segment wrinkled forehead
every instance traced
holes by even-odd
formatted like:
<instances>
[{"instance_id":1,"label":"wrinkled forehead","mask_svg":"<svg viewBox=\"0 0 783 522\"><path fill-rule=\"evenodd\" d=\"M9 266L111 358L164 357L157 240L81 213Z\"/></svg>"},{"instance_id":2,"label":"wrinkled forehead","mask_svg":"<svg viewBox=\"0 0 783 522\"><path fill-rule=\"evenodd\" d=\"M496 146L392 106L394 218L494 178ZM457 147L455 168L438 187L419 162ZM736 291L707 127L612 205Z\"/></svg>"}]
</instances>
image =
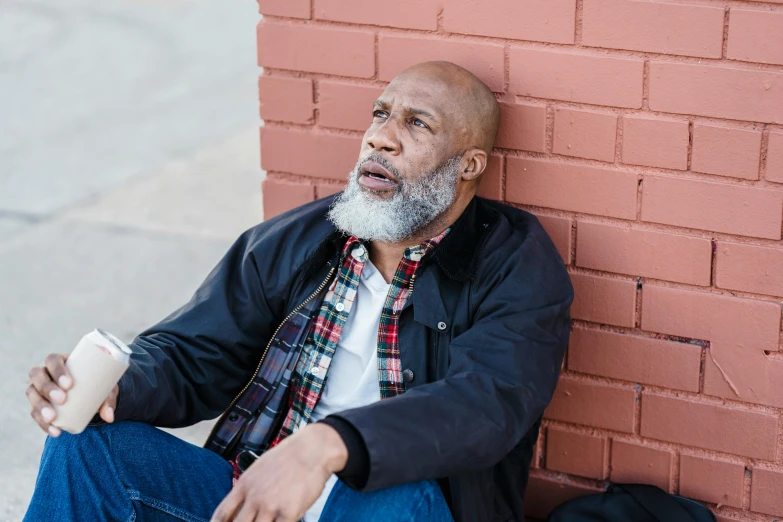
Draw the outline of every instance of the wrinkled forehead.
<instances>
[{"instance_id":1,"label":"wrinkled forehead","mask_svg":"<svg viewBox=\"0 0 783 522\"><path fill-rule=\"evenodd\" d=\"M466 89L457 84L451 83L439 78L420 74L400 74L386 88L380 99L389 104L393 108L413 108L423 110L432 114L442 123L449 124L464 122L465 116L465 98L467 94Z\"/></svg>"}]
</instances>

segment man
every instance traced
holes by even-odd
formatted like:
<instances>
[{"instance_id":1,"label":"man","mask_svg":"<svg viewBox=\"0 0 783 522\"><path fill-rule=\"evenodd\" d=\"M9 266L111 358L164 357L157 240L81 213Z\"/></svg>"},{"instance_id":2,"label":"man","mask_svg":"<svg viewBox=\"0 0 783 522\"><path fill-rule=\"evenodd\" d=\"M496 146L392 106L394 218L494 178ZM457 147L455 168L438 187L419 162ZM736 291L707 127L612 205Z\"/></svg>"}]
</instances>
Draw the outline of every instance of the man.
<instances>
[{"instance_id":1,"label":"man","mask_svg":"<svg viewBox=\"0 0 783 522\"><path fill-rule=\"evenodd\" d=\"M568 337L572 287L559 255L535 217L523 211L474 197L491 153L500 113L493 93L470 72L444 61L417 65L396 76L375 104L357 164L343 193L309 204L256 226L241 236L187 304L134 341L131 367L100 409L100 417L105 423L72 437L51 426L54 403L63 403L72 384L61 355L50 355L43 366L32 368L27 392L35 420L49 434L35 491L26 520L120 520L307 521L326 520L470 522L524 520L522 500L541 416L554 391ZM190 445L149 426L185 426L223 414L203 449Z\"/></svg>"}]
</instances>

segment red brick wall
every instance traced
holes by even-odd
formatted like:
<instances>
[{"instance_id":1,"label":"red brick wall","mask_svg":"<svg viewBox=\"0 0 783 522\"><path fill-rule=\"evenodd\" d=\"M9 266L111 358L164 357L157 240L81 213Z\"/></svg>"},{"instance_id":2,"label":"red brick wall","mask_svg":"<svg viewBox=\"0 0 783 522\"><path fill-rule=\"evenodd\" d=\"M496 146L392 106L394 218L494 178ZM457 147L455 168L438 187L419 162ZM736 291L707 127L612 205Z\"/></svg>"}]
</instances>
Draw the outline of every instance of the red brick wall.
<instances>
[{"instance_id":1,"label":"red brick wall","mask_svg":"<svg viewBox=\"0 0 783 522\"><path fill-rule=\"evenodd\" d=\"M783 294L783 1L700 0L669 2L609 0L259 0L264 19L258 28L262 130L262 167L269 172L263 191L267 217L336 191L355 162L362 131L369 122L371 102L395 74L418 61L448 59L469 68L496 92L504 110L497 149L481 187L481 193L538 214L561 252L576 287L573 333L562 380L546 418L529 489L530 514L542 518L555 503L602 486L605 480L647 482L709 503L724 520L770 520L783 514L783 356L781 351L781 298Z\"/></svg>"}]
</instances>

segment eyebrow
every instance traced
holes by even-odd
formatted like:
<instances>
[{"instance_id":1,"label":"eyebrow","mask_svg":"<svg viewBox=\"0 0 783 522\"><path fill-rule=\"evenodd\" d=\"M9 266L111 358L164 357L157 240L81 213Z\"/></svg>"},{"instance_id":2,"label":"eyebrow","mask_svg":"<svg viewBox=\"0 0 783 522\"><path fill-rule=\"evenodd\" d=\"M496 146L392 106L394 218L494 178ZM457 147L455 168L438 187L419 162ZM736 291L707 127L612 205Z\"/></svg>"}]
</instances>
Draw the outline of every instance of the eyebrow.
<instances>
[{"instance_id":1,"label":"eyebrow","mask_svg":"<svg viewBox=\"0 0 783 522\"><path fill-rule=\"evenodd\" d=\"M426 110L418 108L412 107L403 107L404 111L418 116L422 116L436 121L439 119L431 113ZM374 104L374 108L388 108L390 104L385 100L381 99L377 99Z\"/></svg>"}]
</instances>

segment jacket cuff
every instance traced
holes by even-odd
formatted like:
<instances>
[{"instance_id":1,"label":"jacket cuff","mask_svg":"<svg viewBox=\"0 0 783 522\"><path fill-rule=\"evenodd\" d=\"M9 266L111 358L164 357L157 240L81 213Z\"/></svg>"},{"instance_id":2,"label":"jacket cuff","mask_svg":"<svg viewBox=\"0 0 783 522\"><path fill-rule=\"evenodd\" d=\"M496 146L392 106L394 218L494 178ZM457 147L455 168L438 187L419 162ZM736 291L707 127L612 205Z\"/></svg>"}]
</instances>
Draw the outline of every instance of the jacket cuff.
<instances>
[{"instance_id":1,"label":"jacket cuff","mask_svg":"<svg viewBox=\"0 0 783 522\"><path fill-rule=\"evenodd\" d=\"M347 448L348 453L348 457L346 465L342 471L336 473L337 477L348 486L355 490L361 490L366 484L369 476L370 466L370 459L368 450L362 436L354 426L344 419L332 416L328 416L319 422L321 422L330 426L338 432Z\"/></svg>"}]
</instances>

